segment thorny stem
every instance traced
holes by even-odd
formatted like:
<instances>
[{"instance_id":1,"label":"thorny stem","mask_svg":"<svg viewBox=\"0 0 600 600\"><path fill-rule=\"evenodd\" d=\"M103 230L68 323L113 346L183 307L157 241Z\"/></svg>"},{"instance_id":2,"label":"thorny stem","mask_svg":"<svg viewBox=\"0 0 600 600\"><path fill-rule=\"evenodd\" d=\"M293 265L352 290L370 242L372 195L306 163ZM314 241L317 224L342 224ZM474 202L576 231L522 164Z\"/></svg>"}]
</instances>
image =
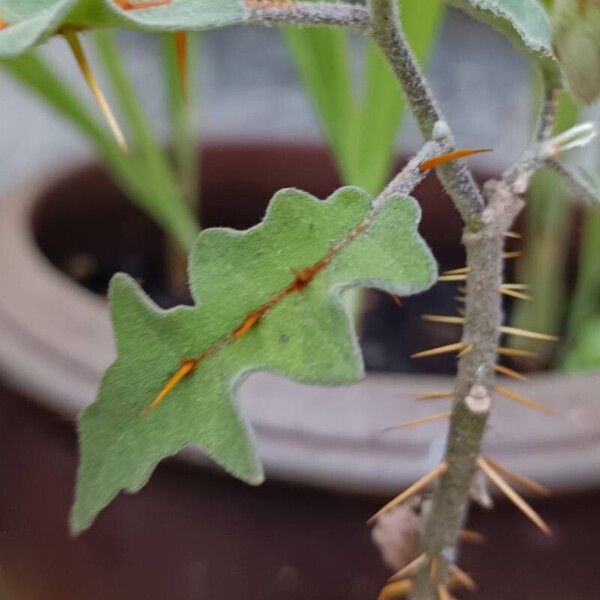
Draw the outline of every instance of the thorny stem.
<instances>
[{"instance_id":1,"label":"thorny stem","mask_svg":"<svg viewBox=\"0 0 600 600\"><path fill-rule=\"evenodd\" d=\"M400 27L399 7L396 0L369 0L372 22L371 26L372 36L388 60L392 69L399 80L424 138L429 140L433 136L436 123L446 123L445 118L435 99L410 47L407 42ZM438 175L466 224L473 230L479 229L481 222L481 214L484 208L484 201L471 173L464 164L451 163L438 168ZM455 144L451 131L447 129L443 132L447 146L453 148Z\"/></svg>"},{"instance_id":2,"label":"thorny stem","mask_svg":"<svg viewBox=\"0 0 600 600\"><path fill-rule=\"evenodd\" d=\"M530 175L541 163L536 153L550 136L555 112L555 92L549 91L546 97L534 146L524 157L528 160L523 167L520 161L502 180L487 182L482 197L468 169L463 165L451 164L440 170L439 175L465 222L463 241L466 249L468 274L466 285L465 321L462 340L465 345L473 345L473 350L460 358L454 392L454 402L447 442L445 461L447 468L436 489L422 526L420 550L442 568L435 569L435 574L424 568L417 577L412 597L419 600L439 600L439 585L446 582L448 565L454 562L459 534L466 517L470 501L470 492L477 465L489 411L475 411L466 400L474 386L483 386L489 393L494 387L494 371L501 334L500 330L503 320L500 289L503 281L503 254L505 234L524 204L519 194L526 190ZM398 7L396 0L368 0L372 18L372 34L387 57L404 90L424 137L445 135L448 145L455 146L449 127L446 132L435 131L445 120L401 31Z\"/></svg>"},{"instance_id":3,"label":"thorny stem","mask_svg":"<svg viewBox=\"0 0 600 600\"><path fill-rule=\"evenodd\" d=\"M480 192L469 170L463 164L451 163L438 169L438 174L465 223L463 238L467 256L467 269L465 319L462 342L466 345L473 345L473 350L460 358L454 392L454 402L447 441L445 460L447 468L441 478L423 519L419 552L426 554L430 562L437 565L436 569L422 569L417 577L412 597L416 600L440 600L440 588L446 581L450 564L455 561L459 534L466 517L470 501L470 494L490 408L478 411L468 395L476 386L489 394L494 387L494 367L497 357L503 319L500 288L503 282L503 255L505 235L523 206L521 195L527 188L531 175L548 159L547 151L556 111L556 93L548 89L533 145L500 180L489 181ZM454 139L408 44L401 30L397 0L367 0L371 24L361 21L361 29L368 30L387 58L404 91L424 138L438 142L446 151L454 149ZM404 176L399 183L404 193L410 192L410 181ZM350 26L345 16L342 25Z\"/></svg>"}]
</instances>

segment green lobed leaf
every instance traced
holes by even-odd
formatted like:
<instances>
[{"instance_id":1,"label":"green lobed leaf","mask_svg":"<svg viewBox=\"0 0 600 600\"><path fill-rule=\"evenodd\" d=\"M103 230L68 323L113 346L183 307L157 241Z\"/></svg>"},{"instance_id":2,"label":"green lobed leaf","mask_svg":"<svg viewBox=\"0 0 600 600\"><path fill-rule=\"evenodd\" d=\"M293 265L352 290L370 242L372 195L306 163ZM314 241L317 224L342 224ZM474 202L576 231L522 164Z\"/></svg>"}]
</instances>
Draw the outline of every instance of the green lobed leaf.
<instances>
[{"instance_id":1,"label":"green lobed leaf","mask_svg":"<svg viewBox=\"0 0 600 600\"><path fill-rule=\"evenodd\" d=\"M546 11L538 0L444 0L449 4L494 27L506 35L518 49L524 52L544 69L557 77L559 71L553 56L551 40L550 22Z\"/></svg>"},{"instance_id":2,"label":"green lobed leaf","mask_svg":"<svg viewBox=\"0 0 600 600\"><path fill-rule=\"evenodd\" d=\"M77 5L69 16L69 24L93 28L122 26L129 28L156 31L201 30L221 27L242 22L248 13L241 0L174 0L162 6L156 6L126 10L120 8L114 0L79 0ZM132 0L143 6L144 0Z\"/></svg>"},{"instance_id":3,"label":"green lobed leaf","mask_svg":"<svg viewBox=\"0 0 600 600\"><path fill-rule=\"evenodd\" d=\"M5 25L0 31L0 59L13 58L23 53L53 34L63 21L76 0L0 0L0 17Z\"/></svg>"},{"instance_id":4,"label":"green lobed leaf","mask_svg":"<svg viewBox=\"0 0 600 600\"><path fill-rule=\"evenodd\" d=\"M337 384L355 382L363 373L362 359L350 319L339 298L346 287L370 286L405 296L430 288L436 277L435 260L416 230L421 212L412 198L391 198L373 218L371 197L357 188L343 188L324 202L293 188L279 192L272 200L263 223L245 232L219 228L202 231L190 257L190 285L196 305L164 311L157 308L128 276L116 275L111 284L110 298L118 357L104 376L96 402L83 413L79 425L81 458L71 524L73 531L84 530L120 490L135 491L142 487L159 461L194 442L230 473L249 483L259 484L264 476L249 431L234 402L235 391L247 375L254 371L272 371L306 383ZM284 295L246 335L220 345L255 311L295 281L295 271L315 265L343 240L347 242L302 290ZM195 371L180 383L157 409L142 417L143 412L184 360L194 357L217 345L219 349L199 363ZM361 233L349 241L348 235L354 231Z\"/></svg>"},{"instance_id":5,"label":"green lobed leaf","mask_svg":"<svg viewBox=\"0 0 600 600\"><path fill-rule=\"evenodd\" d=\"M62 29L87 29L113 27L155 31L203 30L239 23L245 20L247 12L241 0L172 0L168 5L124 10L118 7L115 0L0 0L0 16L7 25L0 30L0 59L11 58L19 55ZM144 0L133 0L139 4L143 4Z\"/></svg>"}]
</instances>

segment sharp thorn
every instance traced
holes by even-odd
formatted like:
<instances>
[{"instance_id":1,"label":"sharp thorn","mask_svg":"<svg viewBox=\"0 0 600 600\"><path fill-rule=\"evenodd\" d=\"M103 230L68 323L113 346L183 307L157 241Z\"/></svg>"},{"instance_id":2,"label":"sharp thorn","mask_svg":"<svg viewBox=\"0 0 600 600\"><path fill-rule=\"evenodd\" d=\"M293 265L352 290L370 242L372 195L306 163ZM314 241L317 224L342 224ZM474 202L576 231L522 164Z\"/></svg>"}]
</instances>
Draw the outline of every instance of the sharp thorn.
<instances>
[{"instance_id":1,"label":"sharp thorn","mask_svg":"<svg viewBox=\"0 0 600 600\"><path fill-rule=\"evenodd\" d=\"M500 287L500 292L504 295L514 298L527 301L532 301L533 297L529 295L522 293L510 288Z\"/></svg>"},{"instance_id":2,"label":"sharp thorn","mask_svg":"<svg viewBox=\"0 0 600 600\"><path fill-rule=\"evenodd\" d=\"M370 518L367 523L370 524L374 523L380 515L403 503L408 499L428 487L428 486L447 471L447 462L442 462L436 467L396 497L389 502Z\"/></svg>"},{"instance_id":3,"label":"sharp thorn","mask_svg":"<svg viewBox=\"0 0 600 600\"><path fill-rule=\"evenodd\" d=\"M451 344L434 348L416 353L411 356L411 358L424 358L449 353L455 352L459 352L464 349L466 345L462 342L460 342Z\"/></svg>"},{"instance_id":4,"label":"sharp thorn","mask_svg":"<svg viewBox=\"0 0 600 600\"><path fill-rule=\"evenodd\" d=\"M467 274L471 271L470 267L463 267L450 270L445 271L441 274L444 276L455 275L462 275Z\"/></svg>"},{"instance_id":5,"label":"sharp thorn","mask_svg":"<svg viewBox=\"0 0 600 600\"><path fill-rule=\"evenodd\" d=\"M426 160L419 164L419 169L424 172L443 165L449 162L477 154L492 151L488 148L484 148L480 149L462 149L456 150L439 155L427 160Z\"/></svg>"},{"instance_id":6,"label":"sharp thorn","mask_svg":"<svg viewBox=\"0 0 600 600\"><path fill-rule=\"evenodd\" d=\"M443 315L423 314L422 319L429 322L441 323L450 324L457 324L461 325L465 323L465 318L460 316Z\"/></svg>"},{"instance_id":7,"label":"sharp thorn","mask_svg":"<svg viewBox=\"0 0 600 600\"><path fill-rule=\"evenodd\" d=\"M418 400L436 400L452 398L454 396L454 392L450 390L450 391L431 392L419 394L417 397Z\"/></svg>"},{"instance_id":8,"label":"sharp thorn","mask_svg":"<svg viewBox=\"0 0 600 600\"><path fill-rule=\"evenodd\" d=\"M459 532L459 539L465 543L480 544L484 543L484 536L480 533L472 530L464 529Z\"/></svg>"},{"instance_id":9,"label":"sharp thorn","mask_svg":"<svg viewBox=\"0 0 600 600\"><path fill-rule=\"evenodd\" d=\"M551 496L552 494L551 490L545 486L530 478L521 474L519 474L489 457L484 457L484 460L501 475L526 488L532 492L544 496Z\"/></svg>"},{"instance_id":10,"label":"sharp thorn","mask_svg":"<svg viewBox=\"0 0 600 600\"><path fill-rule=\"evenodd\" d=\"M485 474L515 505L526 516L543 532L548 536L551 530L547 524L535 511L493 468L484 458L480 457L477 460L477 464Z\"/></svg>"},{"instance_id":11,"label":"sharp thorn","mask_svg":"<svg viewBox=\"0 0 600 600\"><path fill-rule=\"evenodd\" d=\"M388 581L392 582L397 581L404 579L408 577L412 578L424 567L427 561L427 556L424 552L404 567L391 576Z\"/></svg>"},{"instance_id":12,"label":"sharp thorn","mask_svg":"<svg viewBox=\"0 0 600 600\"><path fill-rule=\"evenodd\" d=\"M518 258L522 256L522 251L511 251L507 252L503 252L503 259L514 259Z\"/></svg>"},{"instance_id":13,"label":"sharp thorn","mask_svg":"<svg viewBox=\"0 0 600 600\"><path fill-rule=\"evenodd\" d=\"M399 598L403 598L410 594L414 586L413 582L405 579L405 580L393 582L386 585L381 591L378 597L378 600L398 600Z\"/></svg>"},{"instance_id":14,"label":"sharp thorn","mask_svg":"<svg viewBox=\"0 0 600 600\"><path fill-rule=\"evenodd\" d=\"M532 339L555 342L559 340L557 336L541 333L535 332L514 327L506 326L501 326L500 331L505 334L514 335Z\"/></svg>"},{"instance_id":15,"label":"sharp thorn","mask_svg":"<svg viewBox=\"0 0 600 600\"><path fill-rule=\"evenodd\" d=\"M181 91L184 102L188 102L188 44L187 33L183 31L174 33L176 50Z\"/></svg>"},{"instance_id":16,"label":"sharp thorn","mask_svg":"<svg viewBox=\"0 0 600 600\"><path fill-rule=\"evenodd\" d=\"M438 596L439 600L455 600L448 590L446 586L442 584L438 584L437 586Z\"/></svg>"},{"instance_id":17,"label":"sharp thorn","mask_svg":"<svg viewBox=\"0 0 600 600\"><path fill-rule=\"evenodd\" d=\"M123 152L128 152L128 147L124 135L104 94L99 86L92 71L84 50L76 33L72 31L66 31L64 36L73 54L81 73L97 103L114 136L117 143Z\"/></svg>"},{"instance_id":18,"label":"sharp thorn","mask_svg":"<svg viewBox=\"0 0 600 600\"><path fill-rule=\"evenodd\" d=\"M467 345L466 345L463 350L462 350L457 354L457 358L461 358L468 355L469 354L474 350L475 346L475 344L471 343Z\"/></svg>"},{"instance_id":19,"label":"sharp thorn","mask_svg":"<svg viewBox=\"0 0 600 600\"><path fill-rule=\"evenodd\" d=\"M521 349L506 347L501 347L497 350L498 355L513 357L530 358L534 358L539 357L537 353L529 350Z\"/></svg>"},{"instance_id":20,"label":"sharp thorn","mask_svg":"<svg viewBox=\"0 0 600 600\"><path fill-rule=\"evenodd\" d=\"M503 386L495 386L495 392L511 400L515 401L535 410L548 414L555 414L556 412L553 408L549 407L530 398Z\"/></svg>"},{"instance_id":21,"label":"sharp thorn","mask_svg":"<svg viewBox=\"0 0 600 600\"><path fill-rule=\"evenodd\" d=\"M527 381L530 379L524 375L519 372L499 364L494 364L494 370L498 373L517 380L522 381Z\"/></svg>"},{"instance_id":22,"label":"sharp thorn","mask_svg":"<svg viewBox=\"0 0 600 600\"><path fill-rule=\"evenodd\" d=\"M503 288L514 290L524 290L528 289L529 286L527 284L513 283L504 283L500 286Z\"/></svg>"},{"instance_id":23,"label":"sharp thorn","mask_svg":"<svg viewBox=\"0 0 600 600\"><path fill-rule=\"evenodd\" d=\"M522 239L523 236L520 234L514 231L508 231L504 233L504 236L509 238L516 239Z\"/></svg>"},{"instance_id":24,"label":"sharp thorn","mask_svg":"<svg viewBox=\"0 0 600 600\"><path fill-rule=\"evenodd\" d=\"M459 274L455 275L442 275L438 277L438 282L448 282L465 281L467 278L467 274Z\"/></svg>"},{"instance_id":25,"label":"sharp thorn","mask_svg":"<svg viewBox=\"0 0 600 600\"><path fill-rule=\"evenodd\" d=\"M388 427L383 430L384 432L388 432L422 425L450 418L452 411L443 411L445 412L438 413L424 417L407 421Z\"/></svg>"},{"instance_id":26,"label":"sharp thorn","mask_svg":"<svg viewBox=\"0 0 600 600\"><path fill-rule=\"evenodd\" d=\"M142 412L142 416L146 416L160 405L165 399L179 384L182 381L194 371L198 364L198 359L189 359L182 362L181 366L177 370L168 380L149 406Z\"/></svg>"},{"instance_id":27,"label":"sharp thorn","mask_svg":"<svg viewBox=\"0 0 600 600\"><path fill-rule=\"evenodd\" d=\"M477 589L477 585L474 579L467 573L454 564L449 564L449 571L455 578L458 583L463 587L469 591L473 592Z\"/></svg>"}]
</instances>

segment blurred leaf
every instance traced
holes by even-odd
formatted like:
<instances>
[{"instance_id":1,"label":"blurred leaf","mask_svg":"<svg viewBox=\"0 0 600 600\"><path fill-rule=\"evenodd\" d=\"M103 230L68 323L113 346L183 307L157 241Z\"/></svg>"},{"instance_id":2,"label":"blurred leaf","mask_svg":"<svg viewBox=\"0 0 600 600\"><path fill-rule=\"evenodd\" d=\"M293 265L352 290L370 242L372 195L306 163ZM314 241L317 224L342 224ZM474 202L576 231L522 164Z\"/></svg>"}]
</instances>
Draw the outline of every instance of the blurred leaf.
<instances>
[{"instance_id":1,"label":"blurred leaf","mask_svg":"<svg viewBox=\"0 0 600 600\"><path fill-rule=\"evenodd\" d=\"M586 320L585 328L581 329L578 336L562 364L565 371L577 371L596 370L600 368L600 316L595 316Z\"/></svg>"},{"instance_id":2,"label":"blurred leaf","mask_svg":"<svg viewBox=\"0 0 600 600\"><path fill-rule=\"evenodd\" d=\"M64 20L70 9L78 0L0 0L0 18L4 24L4 28L0 28L0 59L16 57L53 34Z\"/></svg>"},{"instance_id":3,"label":"blurred leaf","mask_svg":"<svg viewBox=\"0 0 600 600\"><path fill-rule=\"evenodd\" d=\"M134 492L145 484L159 460L197 442L209 456L234 475L254 485L262 481L262 470L249 432L234 403L235 390L252 371L272 371L302 382L332 384L355 382L364 372L356 337L339 297L347 287L370 286L405 296L425 290L436 281L436 268L432 255L416 231L421 212L413 199L396 197L376 208L367 194L356 188L343 188L323 202L299 190L283 190L274 197L262 224L243 232L226 229L211 229L201 232L190 259L190 285L196 305L164 311L153 305L132 279L117 274L111 283L110 298L118 357L105 374L96 402L85 411L80 421L81 460L71 523L74 532L87 528L100 510L122 489ZM175 372L190 361L195 361L195 369L150 414L142 415Z\"/></svg>"},{"instance_id":4,"label":"blurred leaf","mask_svg":"<svg viewBox=\"0 0 600 600\"><path fill-rule=\"evenodd\" d=\"M595 0L557 0L552 15L552 41L555 52L566 78L570 90L578 101L585 104L589 104L600 97L600 4Z\"/></svg>"},{"instance_id":5,"label":"blurred leaf","mask_svg":"<svg viewBox=\"0 0 600 600\"><path fill-rule=\"evenodd\" d=\"M175 186L169 184L168 179L161 178L159 170L149 170L147 158L137 150L125 155L116 144L107 130L95 120L87 108L71 91L66 83L34 52L0 63L0 67L31 91L43 99L49 106L68 119L94 144L111 173L128 194L130 198L146 211L185 249L189 249L198 232L193 218L182 201Z\"/></svg>"},{"instance_id":6,"label":"blurred leaf","mask_svg":"<svg viewBox=\"0 0 600 600\"><path fill-rule=\"evenodd\" d=\"M116 0L0 0L0 16L5 26L0 28L0 59L11 58L21 54L64 28L82 29L114 27L154 31L177 31L210 29L243 22L248 14L241 0L172 0L168 5L130 10L120 9ZM143 4L144 0L137 2Z\"/></svg>"},{"instance_id":7,"label":"blurred leaf","mask_svg":"<svg viewBox=\"0 0 600 600\"><path fill-rule=\"evenodd\" d=\"M558 80L559 74L558 67L553 57L551 41L550 22L546 11L538 0L444 0L449 4L494 27L506 35L518 49L524 52L533 60L541 66L543 70Z\"/></svg>"}]
</instances>

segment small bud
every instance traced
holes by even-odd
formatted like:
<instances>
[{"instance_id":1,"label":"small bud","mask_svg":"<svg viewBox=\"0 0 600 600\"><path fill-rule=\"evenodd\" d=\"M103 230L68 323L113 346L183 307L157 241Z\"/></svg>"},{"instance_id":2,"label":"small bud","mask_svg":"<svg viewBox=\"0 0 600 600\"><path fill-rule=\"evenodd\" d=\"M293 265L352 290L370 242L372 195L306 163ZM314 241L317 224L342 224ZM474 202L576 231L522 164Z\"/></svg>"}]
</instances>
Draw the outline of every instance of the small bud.
<instances>
[{"instance_id":1,"label":"small bud","mask_svg":"<svg viewBox=\"0 0 600 600\"><path fill-rule=\"evenodd\" d=\"M588 122L577 125L569 129L549 140L551 155L555 156L569 150L588 145L597 136L598 131L595 123Z\"/></svg>"},{"instance_id":2,"label":"small bud","mask_svg":"<svg viewBox=\"0 0 600 600\"><path fill-rule=\"evenodd\" d=\"M435 123L433 128L432 135L433 140L438 142L442 142L450 137L450 129L446 121L440 120Z\"/></svg>"}]
</instances>

